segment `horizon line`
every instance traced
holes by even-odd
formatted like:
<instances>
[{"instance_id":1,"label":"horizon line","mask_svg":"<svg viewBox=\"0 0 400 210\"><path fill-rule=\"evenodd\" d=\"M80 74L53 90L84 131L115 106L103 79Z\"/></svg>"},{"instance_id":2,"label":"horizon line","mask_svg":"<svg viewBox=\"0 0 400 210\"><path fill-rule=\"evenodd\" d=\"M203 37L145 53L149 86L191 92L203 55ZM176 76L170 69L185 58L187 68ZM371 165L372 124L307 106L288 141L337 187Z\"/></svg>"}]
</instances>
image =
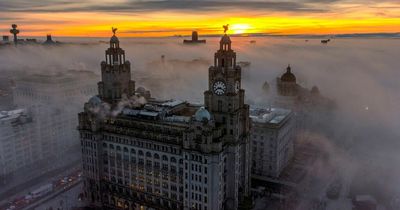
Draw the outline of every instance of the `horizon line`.
<instances>
[{"instance_id":1,"label":"horizon line","mask_svg":"<svg viewBox=\"0 0 400 210\"><path fill-rule=\"evenodd\" d=\"M232 34L228 34L229 36L234 37L299 37L322 38L320 37L343 38L354 36L355 37L359 36L377 37L385 36L392 37L400 36L400 31L398 32L387 32L365 33L349 33L327 34L288 34L266 33L254 33ZM52 37L69 38L109 38L109 36L73 36L75 35L69 36L55 36L51 33L47 33L42 36L37 36L21 35L18 37L25 37L23 38L32 37L38 38L41 37L45 37L48 35L52 35ZM123 38L176 38L191 37L191 34L187 35L179 34L174 35L161 36L122 36L117 36ZM224 34L205 34L203 35L199 34L199 37L219 37ZM13 36L11 35L4 35L4 34L0 36ZM123 32L119 34L124 34Z\"/></svg>"}]
</instances>

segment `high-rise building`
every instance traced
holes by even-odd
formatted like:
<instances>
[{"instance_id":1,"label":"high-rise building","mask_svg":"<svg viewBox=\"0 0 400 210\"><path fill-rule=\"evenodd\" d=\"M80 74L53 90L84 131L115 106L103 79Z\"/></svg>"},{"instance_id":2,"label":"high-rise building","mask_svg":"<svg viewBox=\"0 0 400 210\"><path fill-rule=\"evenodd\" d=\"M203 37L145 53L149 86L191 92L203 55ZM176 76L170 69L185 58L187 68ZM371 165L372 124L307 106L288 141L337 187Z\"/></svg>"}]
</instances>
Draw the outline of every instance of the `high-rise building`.
<instances>
[{"instance_id":1,"label":"high-rise building","mask_svg":"<svg viewBox=\"0 0 400 210\"><path fill-rule=\"evenodd\" d=\"M244 103L244 91L241 87L241 69L236 64L236 53L232 50L230 36L224 35L220 42L220 49L216 52L214 65L209 69L209 87L205 94L205 108L184 101L145 99L134 92L135 83L131 80L130 63L125 60L125 52L120 48L118 38L114 35L110 41L110 47L106 52L106 61L102 62L102 80L99 84L99 94L91 98L84 106L84 112L79 113L79 128L81 138L85 197L92 205L106 209L192 209L205 210L238 209L240 203L249 193L250 182L249 125L249 106Z\"/></svg>"},{"instance_id":2,"label":"high-rise building","mask_svg":"<svg viewBox=\"0 0 400 210\"><path fill-rule=\"evenodd\" d=\"M26 109L31 115L33 122L31 126L35 128L38 136L38 143L41 149L41 159L54 160L54 158L64 158L64 153L70 151L74 146L79 148L79 134L76 130L77 124L77 118L76 113L81 110L80 104L95 93L95 85L90 84L90 81L96 81L97 76L93 73L89 71L81 71L71 70L61 73L47 73L33 74L20 77L16 79L15 86L13 93L14 102L17 108Z\"/></svg>"},{"instance_id":3,"label":"high-rise building","mask_svg":"<svg viewBox=\"0 0 400 210\"><path fill-rule=\"evenodd\" d=\"M192 34L191 38L193 39L189 40L184 40L183 43L186 44L195 44L202 43L206 43L206 40L199 40L199 36L197 31L193 31Z\"/></svg>"},{"instance_id":4,"label":"high-rise building","mask_svg":"<svg viewBox=\"0 0 400 210\"><path fill-rule=\"evenodd\" d=\"M292 111L284 109L275 109L277 108L268 109L252 108L250 112L250 116L252 120L251 136L252 146L252 174L254 177L273 178L279 178L282 172L292 159L294 155L294 142L296 126Z\"/></svg>"},{"instance_id":5,"label":"high-rise building","mask_svg":"<svg viewBox=\"0 0 400 210\"><path fill-rule=\"evenodd\" d=\"M33 164L40 160L41 154L40 147L38 143L37 132L32 124L33 124L32 119L25 109L17 109L19 110L5 111L1 111L0 114L0 178L0 184L6 184L1 182L8 182L17 171Z\"/></svg>"}]
</instances>

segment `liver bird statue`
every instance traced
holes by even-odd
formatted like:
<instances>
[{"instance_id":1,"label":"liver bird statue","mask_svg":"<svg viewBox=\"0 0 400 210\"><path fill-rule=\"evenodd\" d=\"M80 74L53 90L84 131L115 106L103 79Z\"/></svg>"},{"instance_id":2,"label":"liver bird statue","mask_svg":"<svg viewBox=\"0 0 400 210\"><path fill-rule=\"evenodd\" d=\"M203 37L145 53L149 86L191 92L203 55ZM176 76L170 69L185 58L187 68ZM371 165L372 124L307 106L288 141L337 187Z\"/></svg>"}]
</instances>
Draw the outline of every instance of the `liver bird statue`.
<instances>
[{"instance_id":1,"label":"liver bird statue","mask_svg":"<svg viewBox=\"0 0 400 210\"><path fill-rule=\"evenodd\" d=\"M229 29L229 24L225 25L223 25L224 31L225 35L226 33Z\"/></svg>"},{"instance_id":2,"label":"liver bird statue","mask_svg":"<svg viewBox=\"0 0 400 210\"><path fill-rule=\"evenodd\" d=\"M112 27L112 31L115 36L117 30L119 29Z\"/></svg>"}]
</instances>

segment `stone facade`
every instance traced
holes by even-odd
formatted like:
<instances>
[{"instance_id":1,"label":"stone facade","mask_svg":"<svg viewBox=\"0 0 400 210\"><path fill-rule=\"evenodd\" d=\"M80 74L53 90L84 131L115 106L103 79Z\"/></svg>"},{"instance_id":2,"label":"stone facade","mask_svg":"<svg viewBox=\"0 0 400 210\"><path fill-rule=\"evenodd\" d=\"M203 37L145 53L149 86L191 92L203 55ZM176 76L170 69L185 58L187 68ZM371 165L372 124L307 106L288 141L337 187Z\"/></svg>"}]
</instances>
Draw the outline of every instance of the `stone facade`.
<instances>
[{"instance_id":1,"label":"stone facade","mask_svg":"<svg viewBox=\"0 0 400 210\"><path fill-rule=\"evenodd\" d=\"M7 180L6 176L11 176L17 171L35 163L41 159L41 148L38 142L38 133L32 125L33 124L32 119L29 115L26 110L22 109L7 111L0 111L0 116L0 180L5 181Z\"/></svg>"},{"instance_id":2,"label":"stone facade","mask_svg":"<svg viewBox=\"0 0 400 210\"><path fill-rule=\"evenodd\" d=\"M235 66L236 55L231 48L230 38L226 35L221 39L220 48L215 55L215 65L210 67L209 74L210 87L205 93L205 108L183 101L171 100L143 99L142 95L133 93L134 83L127 74L129 69L122 49L120 49L118 40L114 35L110 41L111 48L105 53L107 57L122 57L118 62L110 62L112 58L102 63L102 80L99 84L99 95L92 98L85 105L85 110L79 114L79 129L82 148L85 197L92 205L106 209L191 209L207 210L237 209L244 197L249 195L250 180L249 158L249 108L244 103L244 90L240 89L241 77L240 67ZM124 69L115 73L126 75L121 77L107 69ZM128 101L121 108L122 100ZM109 51L116 46L117 50Z\"/></svg>"},{"instance_id":3,"label":"stone facade","mask_svg":"<svg viewBox=\"0 0 400 210\"><path fill-rule=\"evenodd\" d=\"M294 155L294 142L296 127L295 120L293 114L290 110L280 109L252 109L250 113L252 121L252 127L251 131L252 135L251 139L252 143L252 174L257 176L277 178L279 177L284 169L292 159Z\"/></svg>"}]
</instances>

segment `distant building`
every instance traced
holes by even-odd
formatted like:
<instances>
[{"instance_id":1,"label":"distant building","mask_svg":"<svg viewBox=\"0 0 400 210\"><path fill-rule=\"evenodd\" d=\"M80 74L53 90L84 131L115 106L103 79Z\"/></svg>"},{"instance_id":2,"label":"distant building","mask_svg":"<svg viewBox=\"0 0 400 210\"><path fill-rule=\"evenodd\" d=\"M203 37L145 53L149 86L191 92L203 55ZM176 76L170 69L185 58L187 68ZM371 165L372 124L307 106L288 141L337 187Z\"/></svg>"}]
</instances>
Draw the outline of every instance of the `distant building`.
<instances>
[{"instance_id":1,"label":"distant building","mask_svg":"<svg viewBox=\"0 0 400 210\"><path fill-rule=\"evenodd\" d=\"M80 111L80 104L95 92L95 86L90 81L96 81L97 77L92 72L86 71L75 71L71 70L64 73L40 74L27 75L16 79L16 86L13 92L14 102L17 107L27 109L33 120L32 127L38 132L39 138L38 143L41 147L43 158L50 160L56 158L62 158L64 153L70 150L74 146L79 146L79 140L78 131L76 131L77 123L76 113Z\"/></svg>"},{"instance_id":2,"label":"distant building","mask_svg":"<svg viewBox=\"0 0 400 210\"><path fill-rule=\"evenodd\" d=\"M282 76L277 78L277 92L278 94L275 99L274 104L275 107L281 107L283 108L294 109L294 108L299 91L300 88L298 84L297 85L296 76L291 72L291 68L292 67L288 66L286 71Z\"/></svg>"},{"instance_id":3,"label":"distant building","mask_svg":"<svg viewBox=\"0 0 400 210\"><path fill-rule=\"evenodd\" d=\"M183 43L186 44L193 44L202 43L206 43L206 40L199 40L198 36L198 32L197 31L193 31L192 34L192 39L190 40L184 40Z\"/></svg>"},{"instance_id":4,"label":"distant building","mask_svg":"<svg viewBox=\"0 0 400 210\"><path fill-rule=\"evenodd\" d=\"M46 37L46 41L42 44L47 45L53 45L57 43L52 40L52 37L49 33Z\"/></svg>"},{"instance_id":5,"label":"distant building","mask_svg":"<svg viewBox=\"0 0 400 210\"><path fill-rule=\"evenodd\" d=\"M252 175L268 177L278 178L283 170L289 163L292 159L294 154L295 122L293 114L290 110L271 108L273 109L257 109L250 109L250 117L252 121L251 135L252 153Z\"/></svg>"},{"instance_id":6,"label":"distant building","mask_svg":"<svg viewBox=\"0 0 400 210\"><path fill-rule=\"evenodd\" d=\"M102 81L98 83L98 95L93 97L85 104L83 112L79 113L79 129L81 138L85 197L92 205L108 209L131 209L218 210L225 209L236 210L249 194L250 182L250 156L249 149L250 143L249 134L250 122L248 105L244 104L244 91L241 87L241 68L236 65L236 53L232 50L230 37L225 35L221 38L219 50L215 54L214 65L209 68L209 85L204 94L205 108L184 101L151 99L144 101L135 91L135 83L131 78L129 61L125 60L125 52L120 48L118 38L114 35L110 41L110 46L106 53L106 61L101 62ZM107 106L111 108L111 113L107 115L98 114L108 110Z\"/></svg>"},{"instance_id":7,"label":"distant building","mask_svg":"<svg viewBox=\"0 0 400 210\"><path fill-rule=\"evenodd\" d=\"M2 40L4 43L8 43L9 41L9 36L4 35L2 38Z\"/></svg>"},{"instance_id":8,"label":"distant building","mask_svg":"<svg viewBox=\"0 0 400 210\"><path fill-rule=\"evenodd\" d=\"M292 71L292 69L289 64L286 71L282 76L277 78L276 82L277 94L273 100L273 107L280 107L290 109L297 111L310 111L313 109L331 109L335 106L334 102L326 98L321 95L318 87L314 86L310 90L301 86L297 83L297 79L295 75Z\"/></svg>"},{"instance_id":9,"label":"distant building","mask_svg":"<svg viewBox=\"0 0 400 210\"><path fill-rule=\"evenodd\" d=\"M37 43L37 39L33 38L27 38L26 41L26 43Z\"/></svg>"},{"instance_id":10,"label":"distant building","mask_svg":"<svg viewBox=\"0 0 400 210\"><path fill-rule=\"evenodd\" d=\"M14 84L12 79L8 77L1 77L0 75L0 111L4 111L11 110L14 108L13 97L13 92Z\"/></svg>"},{"instance_id":11,"label":"distant building","mask_svg":"<svg viewBox=\"0 0 400 210\"><path fill-rule=\"evenodd\" d=\"M17 109L19 110L4 111L0 111L0 180L6 182L10 178L19 170L25 167L30 166L40 160L43 152L39 143L38 132L33 125L33 122L31 117L25 109Z\"/></svg>"}]
</instances>

